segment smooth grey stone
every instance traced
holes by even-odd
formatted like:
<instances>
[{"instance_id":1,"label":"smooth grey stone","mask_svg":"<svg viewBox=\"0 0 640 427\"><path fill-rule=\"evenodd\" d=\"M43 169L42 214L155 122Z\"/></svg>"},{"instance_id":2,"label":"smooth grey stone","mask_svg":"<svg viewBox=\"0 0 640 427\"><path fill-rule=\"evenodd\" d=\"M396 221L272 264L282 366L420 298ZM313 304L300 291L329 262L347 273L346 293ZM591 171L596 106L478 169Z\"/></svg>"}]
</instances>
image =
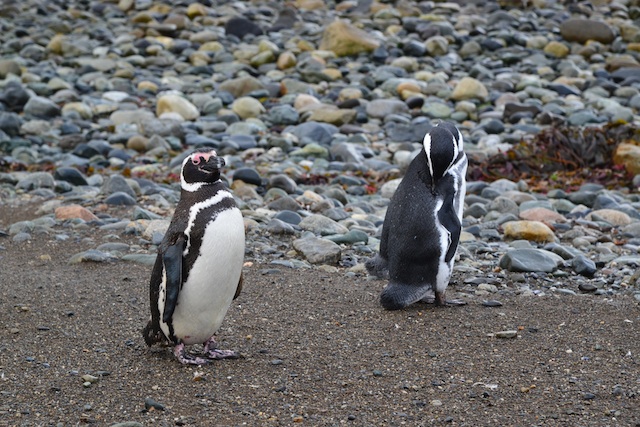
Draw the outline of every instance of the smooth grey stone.
<instances>
[{"instance_id":1,"label":"smooth grey stone","mask_svg":"<svg viewBox=\"0 0 640 427\"><path fill-rule=\"evenodd\" d=\"M255 169L247 167L243 167L236 170L233 175L233 180L240 180L248 184L260 186L263 184L263 180Z\"/></svg>"},{"instance_id":2,"label":"smooth grey stone","mask_svg":"<svg viewBox=\"0 0 640 427\"><path fill-rule=\"evenodd\" d=\"M592 207L595 201L598 196L597 193L588 191L577 191L579 192L568 193L568 198L571 202L577 205L583 204L588 207Z\"/></svg>"},{"instance_id":3,"label":"smooth grey stone","mask_svg":"<svg viewBox=\"0 0 640 427\"><path fill-rule=\"evenodd\" d=\"M339 130L336 126L325 123L313 122L306 122L298 125L287 127L282 133L288 132L291 133L297 137L301 143L302 146L313 142L322 145L328 146L333 139L333 135L339 132Z\"/></svg>"},{"instance_id":4,"label":"smooth grey stone","mask_svg":"<svg viewBox=\"0 0 640 427\"><path fill-rule=\"evenodd\" d=\"M296 211L302 207L296 200L289 196L285 196L277 199L271 202L267 205L269 209L280 211L286 210L291 211Z\"/></svg>"},{"instance_id":5,"label":"smooth grey stone","mask_svg":"<svg viewBox=\"0 0 640 427\"><path fill-rule=\"evenodd\" d=\"M487 213L488 211L483 203L473 203L473 204L468 207L468 208L464 210L463 217L471 216L472 217L476 218L480 218L484 217Z\"/></svg>"},{"instance_id":6,"label":"smooth grey stone","mask_svg":"<svg viewBox=\"0 0 640 427\"><path fill-rule=\"evenodd\" d=\"M130 247L129 245L125 243L115 242L109 242L100 245L96 248L98 251L107 252L128 252Z\"/></svg>"},{"instance_id":7,"label":"smooth grey stone","mask_svg":"<svg viewBox=\"0 0 640 427\"><path fill-rule=\"evenodd\" d=\"M583 110L570 114L568 118L568 122L573 126L582 126L586 125L590 123L598 123L602 121L598 116L591 111Z\"/></svg>"},{"instance_id":8,"label":"smooth grey stone","mask_svg":"<svg viewBox=\"0 0 640 427\"><path fill-rule=\"evenodd\" d=\"M211 147L217 149L220 147L221 143L220 141L203 135L195 134L187 134L185 137L185 144L189 146L196 147Z\"/></svg>"},{"instance_id":9,"label":"smooth grey stone","mask_svg":"<svg viewBox=\"0 0 640 427\"><path fill-rule=\"evenodd\" d=\"M282 221L286 223L294 225L298 225L302 220L302 219L301 215L293 211L287 210L282 210L275 215L274 218Z\"/></svg>"},{"instance_id":10,"label":"smooth grey stone","mask_svg":"<svg viewBox=\"0 0 640 427\"><path fill-rule=\"evenodd\" d=\"M317 214L313 214L303 219L299 224L303 230L314 232L312 233L323 236L335 234L344 234L348 232L348 229L342 225L322 215Z\"/></svg>"},{"instance_id":11,"label":"smooth grey stone","mask_svg":"<svg viewBox=\"0 0 640 427\"><path fill-rule=\"evenodd\" d=\"M594 292L598 289L594 284L588 283L580 283L578 287L580 291L587 293Z\"/></svg>"},{"instance_id":12,"label":"smooth grey stone","mask_svg":"<svg viewBox=\"0 0 640 427\"><path fill-rule=\"evenodd\" d=\"M555 199L551 200L551 202L552 207L553 205L553 210L554 210L561 214L566 214L571 212L576 206L577 205L568 200L564 199Z\"/></svg>"},{"instance_id":13,"label":"smooth grey stone","mask_svg":"<svg viewBox=\"0 0 640 427\"><path fill-rule=\"evenodd\" d=\"M18 112L23 110L24 106L28 101L30 97L29 93L22 84L16 81L9 81L0 94L0 101L11 111Z\"/></svg>"},{"instance_id":14,"label":"smooth grey stone","mask_svg":"<svg viewBox=\"0 0 640 427\"><path fill-rule=\"evenodd\" d=\"M511 242L510 241L509 246L516 249L529 249L534 247L530 244L532 243L527 240L515 240Z\"/></svg>"},{"instance_id":15,"label":"smooth grey stone","mask_svg":"<svg viewBox=\"0 0 640 427\"><path fill-rule=\"evenodd\" d=\"M105 200L105 203L109 205L133 206L137 204L137 200L129 194L119 191L109 195Z\"/></svg>"},{"instance_id":16,"label":"smooth grey stone","mask_svg":"<svg viewBox=\"0 0 640 427\"><path fill-rule=\"evenodd\" d=\"M339 221L344 220L351 217L351 216L345 209L341 208L331 208L323 211L322 214L328 218L329 218L335 221Z\"/></svg>"},{"instance_id":17,"label":"smooth grey stone","mask_svg":"<svg viewBox=\"0 0 640 427\"><path fill-rule=\"evenodd\" d=\"M276 218L272 218L267 224L265 228L269 233L279 235L291 235L295 234L295 230L293 226L288 223Z\"/></svg>"},{"instance_id":18,"label":"smooth grey stone","mask_svg":"<svg viewBox=\"0 0 640 427\"><path fill-rule=\"evenodd\" d=\"M627 236L635 238L639 238L640 236L640 222L632 222L632 223L622 228L621 231L624 236Z\"/></svg>"},{"instance_id":19,"label":"smooth grey stone","mask_svg":"<svg viewBox=\"0 0 640 427\"><path fill-rule=\"evenodd\" d=\"M157 257L157 255L153 254L126 254L121 257L121 260L126 261L134 262L145 265L154 265Z\"/></svg>"},{"instance_id":20,"label":"smooth grey stone","mask_svg":"<svg viewBox=\"0 0 640 427\"><path fill-rule=\"evenodd\" d=\"M620 265L632 265L636 267L640 267L640 256L628 255L624 255L626 256L621 256L614 259L615 262Z\"/></svg>"},{"instance_id":21,"label":"smooth grey stone","mask_svg":"<svg viewBox=\"0 0 640 427\"><path fill-rule=\"evenodd\" d=\"M344 205L348 204L348 197L346 193L342 188L336 187L329 187L321 194L330 199L336 200Z\"/></svg>"},{"instance_id":22,"label":"smooth grey stone","mask_svg":"<svg viewBox=\"0 0 640 427\"><path fill-rule=\"evenodd\" d=\"M53 175L54 179L64 181L76 186L81 185L88 185L87 181L85 177L78 169L71 167L61 167L56 169Z\"/></svg>"},{"instance_id":23,"label":"smooth grey stone","mask_svg":"<svg viewBox=\"0 0 640 427\"><path fill-rule=\"evenodd\" d=\"M15 243L20 243L31 240L32 237L30 233L24 232L18 232L13 236L12 241Z\"/></svg>"},{"instance_id":24,"label":"smooth grey stone","mask_svg":"<svg viewBox=\"0 0 640 427\"><path fill-rule=\"evenodd\" d=\"M143 424L139 423L140 422L128 421L124 421L126 422L121 422L113 424L112 424L108 427L143 427Z\"/></svg>"},{"instance_id":25,"label":"smooth grey stone","mask_svg":"<svg viewBox=\"0 0 640 427\"><path fill-rule=\"evenodd\" d=\"M339 245L329 240L312 236L294 240L293 245L294 249L299 252L312 264L329 264L334 265L338 263L341 257L341 250Z\"/></svg>"},{"instance_id":26,"label":"smooth grey stone","mask_svg":"<svg viewBox=\"0 0 640 427\"><path fill-rule=\"evenodd\" d=\"M575 258L576 256L583 255L583 253L577 249L571 246L562 245L555 243L549 243L551 244L545 245L544 249L552 252L562 257L563 259L568 260Z\"/></svg>"},{"instance_id":27,"label":"smooth grey stone","mask_svg":"<svg viewBox=\"0 0 640 427\"><path fill-rule=\"evenodd\" d=\"M33 172L18 181L15 188L21 189L26 191L30 191L35 189L46 188L55 188L55 181L53 177L50 173L46 172Z\"/></svg>"},{"instance_id":28,"label":"smooth grey stone","mask_svg":"<svg viewBox=\"0 0 640 427\"><path fill-rule=\"evenodd\" d=\"M298 187L296 183L292 178L287 175L283 174L277 174L269 177L269 187L274 188L278 188L282 189L287 192L285 193L292 194L296 193Z\"/></svg>"},{"instance_id":29,"label":"smooth grey stone","mask_svg":"<svg viewBox=\"0 0 640 427\"><path fill-rule=\"evenodd\" d=\"M25 115L30 116L37 118L44 119L51 119L60 116L61 108L56 104L50 100L46 98L39 96L31 96L25 105L23 110Z\"/></svg>"},{"instance_id":30,"label":"smooth grey stone","mask_svg":"<svg viewBox=\"0 0 640 427\"><path fill-rule=\"evenodd\" d=\"M489 187L489 183L482 181L470 181L468 182L467 183L467 195L473 194L474 195L481 195L482 192L485 188Z\"/></svg>"},{"instance_id":31,"label":"smooth grey stone","mask_svg":"<svg viewBox=\"0 0 640 427\"><path fill-rule=\"evenodd\" d=\"M487 210L498 212L504 214L513 214L517 216L520 211L518 206L516 202L506 197L500 196L490 202Z\"/></svg>"},{"instance_id":32,"label":"smooth grey stone","mask_svg":"<svg viewBox=\"0 0 640 427\"><path fill-rule=\"evenodd\" d=\"M367 245L369 237L365 232L358 230L351 229L348 233L342 235L338 235L326 236L325 238L339 244L353 244L362 242Z\"/></svg>"},{"instance_id":33,"label":"smooth grey stone","mask_svg":"<svg viewBox=\"0 0 640 427\"><path fill-rule=\"evenodd\" d=\"M23 122L22 118L18 114L10 112L6 112L2 111L0 114L0 130L10 136L14 137L19 135L20 133L21 126Z\"/></svg>"},{"instance_id":34,"label":"smooth grey stone","mask_svg":"<svg viewBox=\"0 0 640 427\"><path fill-rule=\"evenodd\" d=\"M274 124L285 125L292 125L297 124L300 118L299 113L290 105L287 104L283 105L279 105L274 107L269 110L269 118Z\"/></svg>"},{"instance_id":35,"label":"smooth grey stone","mask_svg":"<svg viewBox=\"0 0 640 427\"><path fill-rule=\"evenodd\" d=\"M240 134L236 134L231 136L223 143L228 144L232 144L238 147L238 149L243 151L246 150L257 147L257 143L256 139L252 135Z\"/></svg>"},{"instance_id":36,"label":"smooth grey stone","mask_svg":"<svg viewBox=\"0 0 640 427\"><path fill-rule=\"evenodd\" d=\"M482 302L482 305L486 307L499 307L503 306L503 303L497 300L486 300Z\"/></svg>"},{"instance_id":37,"label":"smooth grey stone","mask_svg":"<svg viewBox=\"0 0 640 427\"><path fill-rule=\"evenodd\" d=\"M68 263L72 264L84 262L112 262L117 260L118 258L108 253L104 252L95 249L91 249L86 251L75 254L69 259Z\"/></svg>"},{"instance_id":38,"label":"smooth grey stone","mask_svg":"<svg viewBox=\"0 0 640 427\"><path fill-rule=\"evenodd\" d=\"M362 152L364 148L357 144L350 143L346 142L343 142L338 144L330 146L330 153L333 159L338 161L350 163L359 164L363 163L365 157Z\"/></svg>"},{"instance_id":39,"label":"smooth grey stone","mask_svg":"<svg viewBox=\"0 0 640 427\"><path fill-rule=\"evenodd\" d=\"M140 207L136 207L133 213L132 218L135 220L143 219L148 220L158 219L162 219L163 217L155 213Z\"/></svg>"},{"instance_id":40,"label":"smooth grey stone","mask_svg":"<svg viewBox=\"0 0 640 427\"><path fill-rule=\"evenodd\" d=\"M549 210L554 211L553 204L548 200L529 200L521 203L519 207L519 211L522 212L534 208L545 208Z\"/></svg>"},{"instance_id":41,"label":"smooth grey stone","mask_svg":"<svg viewBox=\"0 0 640 427\"><path fill-rule=\"evenodd\" d=\"M480 237L485 240L492 241L497 241L501 240L501 236L499 232L497 230L493 229L484 229L480 231Z\"/></svg>"},{"instance_id":42,"label":"smooth grey stone","mask_svg":"<svg viewBox=\"0 0 640 427\"><path fill-rule=\"evenodd\" d=\"M593 277L597 270L595 262L585 256L586 255L581 254L572 259L572 263L571 264L574 271L578 274L588 277Z\"/></svg>"},{"instance_id":43,"label":"smooth grey stone","mask_svg":"<svg viewBox=\"0 0 640 427\"><path fill-rule=\"evenodd\" d=\"M115 193L124 193L134 198L136 197L135 191L133 189L122 175L115 174L110 176L108 180L105 181L102 187L102 192L107 195L111 195Z\"/></svg>"},{"instance_id":44,"label":"smooth grey stone","mask_svg":"<svg viewBox=\"0 0 640 427\"><path fill-rule=\"evenodd\" d=\"M545 272L549 273L555 271L562 262L562 258L551 252L539 249L515 249L509 251L503 255L499 262L499 266L506 270L514 272Z\"/></svg>"},{"instance_id":45,"label":"smooth grey stone","mask_svg":"<svg viewBox=\"0 0 640 427\"><path fill-rule=\"evenodd\" d=\"M486 187L481 190L480 195L482 197L489 200L493 200L501 196L504 192L504 190L500 190L495 188L490 187Z\"/></svg>"}]
</instances>

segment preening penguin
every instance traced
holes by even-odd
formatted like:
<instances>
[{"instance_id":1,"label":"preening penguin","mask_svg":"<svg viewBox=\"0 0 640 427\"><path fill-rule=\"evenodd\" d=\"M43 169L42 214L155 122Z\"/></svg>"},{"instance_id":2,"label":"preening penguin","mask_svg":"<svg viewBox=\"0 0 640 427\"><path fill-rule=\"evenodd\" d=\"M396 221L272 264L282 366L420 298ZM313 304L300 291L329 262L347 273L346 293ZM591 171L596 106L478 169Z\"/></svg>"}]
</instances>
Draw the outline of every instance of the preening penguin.
<instances>
[{"instance_id":1,"label":"preening penguin","mask_svg":"<svg viewBox=\"0 0 640 427\"><path fill-rule=\"evenodd\" d=\"M225 161L210 149L199 149L184 159L181 170L181 196L170 225L159 248L150 281L150 298L151 318L143 331L145 342L150 346L156 343L169 343L174 345L174 354L181 363L202 364L214 359L237 358L238 354L232 351L218 349L214 338L233 300L239 295L242 285L242 271L245 244L244 225L242 215L230 193L220 178L220 170ZM185 345L204 343L204 352L201 358L185 352Z\"/></svg>"},{"instance_id":2,"label":"preening penguin","mask_svg":"<svg viewBox=\"0 0 640 427\"><path fill-rule=\"evenodd\" d=\"M445 294L452 273L455 253L459 242L466 184L467 159L463 149L462 135L452 123L444 122L431 129L424 137L423 148L410 164L407 172L390 201L383 225L379 254L365 263L369 273L390 280L379 298L383 307L390 310L400 309L420 300L433 301L438 305L462 303L458 301L446 301Z\"/></svg>"}]
</instances>

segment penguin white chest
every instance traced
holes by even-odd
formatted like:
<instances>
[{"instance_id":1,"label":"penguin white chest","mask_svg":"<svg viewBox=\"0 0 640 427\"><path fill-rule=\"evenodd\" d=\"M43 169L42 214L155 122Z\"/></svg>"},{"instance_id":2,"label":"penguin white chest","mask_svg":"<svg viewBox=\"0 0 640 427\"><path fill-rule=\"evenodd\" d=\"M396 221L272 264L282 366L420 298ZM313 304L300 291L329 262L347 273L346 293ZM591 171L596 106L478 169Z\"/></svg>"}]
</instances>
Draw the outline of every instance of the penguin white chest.
<instances>
[{"instance_id":1,"label":"penguin white chest","mask_svg":"<svg viewBox=\"0 0 640 427\"><path fill-rule=\"evenodd\" d=\"M199 253L180 291L175 311L172 318L174 335L186 345L205 342L218 330L230 306L236 291L243 265L245 241L242 215L238 209L229 209L219 213L215 219L207 224L201 237L202 241L199 249Z\"/></svg>"}]
</instances>

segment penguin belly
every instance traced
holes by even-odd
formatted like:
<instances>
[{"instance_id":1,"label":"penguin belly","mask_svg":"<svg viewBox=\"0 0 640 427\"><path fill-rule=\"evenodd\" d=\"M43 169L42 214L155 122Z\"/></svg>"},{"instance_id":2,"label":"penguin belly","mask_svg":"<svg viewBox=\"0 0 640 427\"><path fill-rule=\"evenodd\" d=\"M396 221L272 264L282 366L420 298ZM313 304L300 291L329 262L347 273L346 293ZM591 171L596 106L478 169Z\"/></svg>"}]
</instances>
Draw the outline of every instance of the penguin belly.
<instances>
[{"instance_id":1,"label":"penguin belly","mask_svg":"<svg viewBox=\"0 0 640 427\"><path fill-rule=\"evenodd\" d=\"M186 345L206 342L219 329L235 295L242 269L244 256L244 225L242 215L238 209L229 209L218 214L205 228L199 253L180 292L177 305L172 318L174 336Z\"/></svg>"}]
</instances>

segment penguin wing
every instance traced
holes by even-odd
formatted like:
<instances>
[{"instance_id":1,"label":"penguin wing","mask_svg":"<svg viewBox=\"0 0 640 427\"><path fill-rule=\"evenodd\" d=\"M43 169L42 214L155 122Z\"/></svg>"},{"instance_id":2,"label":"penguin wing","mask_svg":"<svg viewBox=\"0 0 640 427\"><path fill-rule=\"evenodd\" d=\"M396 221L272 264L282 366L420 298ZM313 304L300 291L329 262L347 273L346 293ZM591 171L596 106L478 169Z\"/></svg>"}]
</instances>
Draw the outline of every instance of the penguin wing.
<instances>
[{"instance_id":1,"label":"penguin wing","mask_svg":"<svg viewBox=\"0 0 640 427\"><path fill-rule=\"evenodd\" d=\"M445 262L449 262L455 255L461 232L461 223L456 211L454 204L455 196L455 192L453 188L449 188L442 192L444 196L442 207L437 213L438 219L441 224L448 232L449 242L447 252L445 258Z\"/></svg>"},{"instance_id":2,"label":"penguin wing","mask_svg":"<svg viewBox=\"0 0 640 427\"><path fill-rule=\"evenodd\" d=\"M183 253L186 241L183 235L175 239L175 243L167 246L162 253L162 260L166 277L166 298L163 315L163 322L168 324L171 319L177 304L178 297L182 283L182 271Z\"/></svg>"},{"instance_id":3,"label":"penguin wing","mask_svg":"<svg viewBox=\"0 0 640 427\"><path fill-rule=\"evenodd\" d=\"M243 277L242 273L241 273L237 287L233 299L235 300L240 294L242 290L243 284Z\"/></svg>"}]
</instances>

